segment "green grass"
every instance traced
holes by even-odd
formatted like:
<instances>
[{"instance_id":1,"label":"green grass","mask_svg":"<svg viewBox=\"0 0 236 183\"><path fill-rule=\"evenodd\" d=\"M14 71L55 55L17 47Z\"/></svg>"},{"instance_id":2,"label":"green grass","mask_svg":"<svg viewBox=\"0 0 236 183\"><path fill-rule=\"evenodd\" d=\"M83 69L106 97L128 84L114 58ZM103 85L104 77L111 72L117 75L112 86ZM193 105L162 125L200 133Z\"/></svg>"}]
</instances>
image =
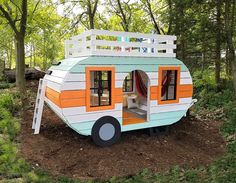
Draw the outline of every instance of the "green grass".
<instances>
[{"instance_id":1,"label":"green grass","mask_svg":"<svg viewBox=\"0 0 236 183\"><path fill-rule=\"evenodd\" d=\"M221 127L221 131L227 142L227 147L225 155L211 164L208 168L204 167L200 167L193 169L186 169L176 166L163 173L157 173L151 172L147 169L145 169L136 175L124 177L113 177L109 180L105 181L87 181L90 182L131 183L144 183L148 182L163 183L188 183L232 183L236 182L236 104L234 99L232 89L230 85L226 86L216 93L215 90L215 83L211 80L205 83L209 78L202 77L202 81L199 77L195 87L196 93L196 97L200 100L196 105L195 110L198 114L203 115L212 113L214 117L216 117L225 122ZM40 183L48 182L69 183L79 183L83 181L73 179L66 177L53 177L50 173L38 168L33 168L24 160L18 155L18 146L16 138L20 130L20 120L15 117L20 108L19 95L16 93L1 93L0 96L0 183L2 177L2 182L17 182ZM215 115L215 111L219 109L219 114Z\"/></svg>"}]
</instances>

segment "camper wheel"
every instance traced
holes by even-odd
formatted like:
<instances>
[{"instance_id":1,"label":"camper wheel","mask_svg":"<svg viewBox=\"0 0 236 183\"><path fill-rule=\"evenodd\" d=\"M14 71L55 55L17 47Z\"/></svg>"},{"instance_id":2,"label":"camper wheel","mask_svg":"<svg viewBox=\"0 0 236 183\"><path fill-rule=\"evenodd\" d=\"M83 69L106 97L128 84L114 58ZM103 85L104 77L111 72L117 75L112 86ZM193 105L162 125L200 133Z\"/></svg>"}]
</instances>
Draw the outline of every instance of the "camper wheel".
<instances>
[{"instance_id":1,"label":"camper wheel","mask_svg":"<svg viewBox=\"0 0 236 183\"><path fill-rule=\"evenodd\" d=\"M121 133L121 128L119 122L114 118L110 116L105 116L96 121L92 129L92 138L95 144L102 147L110 146L117 142L119 140Z\"/></svg>"}]
</instances>

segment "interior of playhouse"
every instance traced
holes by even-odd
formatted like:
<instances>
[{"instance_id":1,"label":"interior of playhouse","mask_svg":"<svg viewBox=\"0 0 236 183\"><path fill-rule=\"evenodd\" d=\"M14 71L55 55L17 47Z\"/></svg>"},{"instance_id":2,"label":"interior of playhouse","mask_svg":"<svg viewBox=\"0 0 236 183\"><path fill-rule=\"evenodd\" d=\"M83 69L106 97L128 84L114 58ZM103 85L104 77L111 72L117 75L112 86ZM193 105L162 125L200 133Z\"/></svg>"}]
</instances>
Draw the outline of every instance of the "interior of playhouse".
<instances>
[{"instance_id":1,"label":"interior of playhouse","mask_svg":"<svg viewBox=\"0 0 236 183\"><path fill-rule=\"evenodd\" d=\"M147 121L147 111L148 91L148 77L146 73L140 70L134 70L127 75L123 83L123 125L135 123L143 122Z\"/></svg>"}]
</instances>

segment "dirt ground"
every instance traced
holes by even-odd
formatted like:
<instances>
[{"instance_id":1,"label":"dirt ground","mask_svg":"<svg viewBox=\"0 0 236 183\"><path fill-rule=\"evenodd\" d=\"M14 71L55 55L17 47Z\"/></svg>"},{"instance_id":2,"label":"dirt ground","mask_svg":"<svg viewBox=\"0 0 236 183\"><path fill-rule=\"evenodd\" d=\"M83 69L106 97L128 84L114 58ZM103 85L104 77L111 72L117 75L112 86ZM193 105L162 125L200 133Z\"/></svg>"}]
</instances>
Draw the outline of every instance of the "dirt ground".
<instances>
[{"instance_id":1,"label":"dirt ground","mask_svg":"<svg viewBox=\"0 0 236 183\"><path fill-rule=\"evenodd\" d=\"M39 135L33 135L31 128L31 124L33 116L33 107L25 112L22 127L20 138L21 143L20 150L21 155L34 166L38 166L48 171L54 175L66 175L74 178L87 179L106 179L115 176L122 176L135 174L146 168L156 172L159 171L164 171L175 165L183 167L193 167L206 166L216 159L223 155L225 150L225 143L219 131L220 122L205 120L200 120L190 116L171 126L169 135L157 136L149 136L146 130L134 131L123 133L119 143L107 148L101 148L94 145L90 137L86 137L78 134L68 127L47 107L45 107L43 115L41 130Z\"/></svg>"}]
</instances>

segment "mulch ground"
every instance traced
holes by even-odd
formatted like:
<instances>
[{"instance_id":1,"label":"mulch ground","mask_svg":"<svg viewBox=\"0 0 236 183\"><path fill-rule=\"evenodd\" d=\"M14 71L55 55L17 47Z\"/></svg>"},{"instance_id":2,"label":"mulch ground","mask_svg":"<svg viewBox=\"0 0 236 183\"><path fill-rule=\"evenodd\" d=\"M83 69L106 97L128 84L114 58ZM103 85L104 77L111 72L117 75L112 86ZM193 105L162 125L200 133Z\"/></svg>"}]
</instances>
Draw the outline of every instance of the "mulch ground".
<instances>
[{"instance_id":1,"label":"mulch ground","mask_svg":"<svg viewBox=\"0 0 236 183\"><path fill-rule=\"evenodd\" d=\"M31 108L24 113L20 138L20 152L23 157L34 166L38 166L57 176L62 175L83 179L107 179L113 176L120 176L133 175L139 172L145 168L147 168L155 172L168 170L172 166L178 165L182 167L192 168L202 166L207 166L215 160L223 155L225 151L225 143L219 131L220 122L207 120L200 120L190 116L171 126L169 134L160 136L149 136L146 130L140 130L123 133L119 142L111 147L101 148L94 145L90 137L83 136L78 134L68 127L47 107L45 106L43 116L41 130L39 135L34 135L31 126L33 115L33 108ZM36 92L34 87L33 92Z\"/></svg>"}]
</instances>

